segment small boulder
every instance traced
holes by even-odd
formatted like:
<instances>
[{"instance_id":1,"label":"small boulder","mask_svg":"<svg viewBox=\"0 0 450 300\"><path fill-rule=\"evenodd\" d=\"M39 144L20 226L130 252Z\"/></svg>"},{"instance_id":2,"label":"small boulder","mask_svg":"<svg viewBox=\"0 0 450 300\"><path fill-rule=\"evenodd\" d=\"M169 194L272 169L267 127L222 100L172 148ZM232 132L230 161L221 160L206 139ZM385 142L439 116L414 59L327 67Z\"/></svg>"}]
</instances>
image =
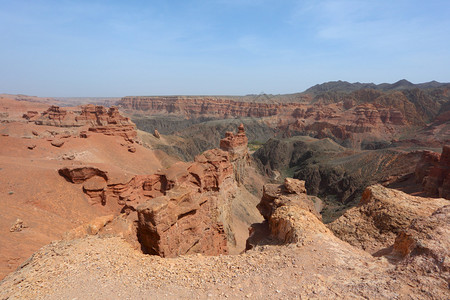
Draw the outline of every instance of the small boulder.
<instances>
[{"instance_id":1,"label":"small boulder","mask_svg":"<svg viewBox=\"0 0 450 300\"><path fill-rule=\"evenodd\" d=\"M136 147L130 145L129 147L128 145L128 151L132 153L135 153L136 151Z\"/></svg>"},{"instance_id":2,"label":"small boulder","mask_svg":"<svg viewBox=\"0 0 450 300\"><path fill-rule=\"evenodd\" d=\"M287 193L292 194L306 194L305 181L302 181L297 179L289 178L285 178L284 182L284 186L286 190Z\"/></svg>"},{"instance_id":3,"label":"small boulder","mask_svg":"<svg viewBox=\"0 0 450 300\"><path fill-rule=\"evenodd\" d=\"M23 221L23 220L18 218L13 224L10 228L10 232L19 232L23 230L24 228L28 228L28 227Z\"/></svg>"},{"instance_id":4,"label":"small boulder","mask_svg":"<svg viewBox=\"0 0 450 300\"><path fill-rule=\"evenodd\" d=\"M63 160L73 160L75 159L75 155L73 154L64 154L62 157Z\"/></svg>"},{"instance_id":5,"label":"small boulder","mask_svg":"<svg viewBox=\"0 0 450 300\"><path fill-rule=\"evenodd\" d=\"M59 147L63 146L65 142L60 140L54 140L56 141L52 141L51 144L51 145L59 148Z\"/></svg>"},{"instance_id":6,"label":"small boulder","mask_svg":"<svg viewBox=\"0 0 450 300\"><path fill-rule=\"evenodd\" d=\"M153 135L155 137L159 139L160 139L161 135L160 137L160 134L157 129L155 129Z\"/></svg>"},{"instance_id":7,"label":"small boulder","mask_svg":"<svg viewBox=\"0 0 450 300\"><path fill-rule=\"evenodd\" d=\"M90 133L86 131L81 131L80 134L80 138L87 138L92 135L90 134L92 133Z\"/></svg>"}]
</instances>

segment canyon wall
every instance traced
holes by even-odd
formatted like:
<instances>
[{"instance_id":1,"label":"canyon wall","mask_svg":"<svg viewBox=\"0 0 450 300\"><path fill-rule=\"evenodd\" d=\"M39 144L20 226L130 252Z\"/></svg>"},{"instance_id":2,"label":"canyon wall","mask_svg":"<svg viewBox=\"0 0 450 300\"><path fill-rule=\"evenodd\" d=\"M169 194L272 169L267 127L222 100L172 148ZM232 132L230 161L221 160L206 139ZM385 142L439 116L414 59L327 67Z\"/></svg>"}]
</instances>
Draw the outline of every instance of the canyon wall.
<instances>
[{"instance_id":1,"label":"canyon wall","mask_svg":"<svg viewBox=\"0 0 450 300\"><path fill-rule=\"evenodd\" d=\"M145 116L165 115L182 119L196 120L200 118L225 119L234 118L254 118L264 120L265 125L272 128L286 136L302 134L320 138L329 137L341 143L358 146L361 141L366 139L375 140L390 140L398 133L415 122L416 118L407 119L403 111L396 106L391 106L387 103L368 103L352 101L325 104L318 102L285 103L241 102L223 97L189 96L171 96L161 97L124 97L117 103L120 108L131 114ZM145 121L145 117L135 117L140 124Z\"/></svg>"},{"instance_id":2,"label":"canyon wall","mask_svg":"<svg viewBox=\"0 0 450 300\"><path fill-rule=\"evenodd\" d=\"M208 255L226 254L229 250L229 242L234 246L236 242L232 227L232 202L236 197L238 186L243 180L245 163L248 158L247 149L247 140L243 126L239 126L236 136L228 132L221 145L221 149L208 150L196 157L193 163L178 162L168 168L149 175L137 175L129 177L87 166L63 167L58 173L72 183L81 184L84 192L89 198L92 205L108 205L117 207L137 224L137 236L144 252L165 257L172 257L185 254L200 253Z\"/></svg>"},{"instance_id":3,"label":"canyon wall","mask_svg":"<svg viewBox=\"0 0 450 300\"><path fill-rule=\"evenodd\" d=\"M438 197L442 197L450 200L450 145L445 145L442 150L442 154L437 153L430 151L424 151L422 155L421 160L417 165L415 172L415 176L418 183L422 184L424 192L431 196Z\"/></svg>"},{"instance_id":4,"label":"canyon wall","mask_svg":"<svg viewBox=\"0 0 450 300\"><path fill-rule=\"evenodd\" d=\"M236 101L225 97L203 96L151 96L147 97L143 96L136 96L132 97L124 97L118 102L118 106L126 110L131 110L145 112L151 114L170 114L183 116L189 118L197 118L203 116L208 116L218 118L247 117L256 117L258 118L272 116L288 111L300 104L257 103Z\"/></svg>"}]
</instances>

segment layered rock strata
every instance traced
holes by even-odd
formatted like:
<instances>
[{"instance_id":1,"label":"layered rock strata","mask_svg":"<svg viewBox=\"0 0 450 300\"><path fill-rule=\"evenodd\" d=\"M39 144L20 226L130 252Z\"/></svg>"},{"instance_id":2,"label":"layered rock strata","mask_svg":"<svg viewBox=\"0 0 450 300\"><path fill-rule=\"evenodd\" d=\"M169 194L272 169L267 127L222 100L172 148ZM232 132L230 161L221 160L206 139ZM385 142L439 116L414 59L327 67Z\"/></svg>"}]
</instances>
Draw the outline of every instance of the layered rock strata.
<instances>
[{"instance_id":1,"label":"layered rock strata","mask_svg":"<svg viewBox=\"0 0 450 300\"><path fill-rule=\"evenodd\" d=\"M63 127L76 127L87 126L89 131L94 132L98 132L106 135L121 136L127 140L132 141L137 136L136 127L129 119L121 115L117 107L113 106L108 109L102 106L88 104L80 107L81 111L63 109L54 105L39 115L37 112L31 111L23 115L23 118L36 123L38 125L43 125Z\"/></svg>"},{"instance_id":2,"label":"layered rock strata","mask_svg":"<svg viewBox=\"0 0 450 300\"><path fill-rule=\"evenodd\" d=\"M450 199L450 145L445 145L442 150L442 154L436 153L429 151L424 152L421 159L416 168L415 174L417 182L422 184L424 192L434 197L440 197Z\"/></svg>"},{"instance_id":3,"label":"layered rock strata","mask_svg":"<svg viewBox=\"0 0 450 300\"><path fill-rule=\"evenodd\" d=\"M138 228L138 236L145 250L149 253L167 257L177 256L183 254L202 253L208 255L228 254L227 239L232 233L229 227L231 203L233 194L237 187L233 177L233 169L226 152L215 148L197 156L194 163L176 170L174 179L168 178L174 184L168 184L167 187L174 186L165 191L163 196L152 199L137 207L139 221ZM169 174L174 172L171 167L167 172Z\"/></svg>"},{"instance_id":4,"label":"layered rock strata","mask_svg":"<svg viewBox=\"0 0 450 300\"><path fill-rule=\"evenodd\" d=\"M366 103L359 101L340 101L336 103L281 103L241 102L226 97L188 96L170 96L166 97L125 97L117 104L122 108L130 112L146 115L170 115L188 119L209 118L221 119L232 118L264 118L268 126L273 127L287 135L301 133L320 138L329 137L343 143L349 139L356 145L359 141L367 139L386 139L390 140L404 127L414 123L415 118L407 119L402 111L388 101L376 103Z\"/></svg>"},{"instance_id":5,"label":"layered rock strata","mask_svg":"<svg viewBox=\"0 0 450 300\"><path fill-rule=\"evenodd\" d=\"M230 228L231 218L231 202L237 189L237 184L234 178L233 166L227 152L219 149L212 149L196 157L193 163L178 163L163 171L150 175L139 175L129 178L97 169L93 167L83 167L63 168L58 172L71 182L83 184L83 190L89 197L92 204L98 204L122 207L122 211L129 212L137 211L137 234L143 250L148 253L168 257L178 256L184 254L201 253L209 255L215 255L228 253L228 241L234 242L234 235Z\"/></svg>"},{"instance_id":6,"label":"layered rock strata","mask_svg":"<svg viewBox=\"0 0 450 300\"><path fill-rule=\"evenodd\" d=\"M226 137L220 140L220 149L229 152L230 158L234 168L235 179L240 185L243 181L245 166L248 162L249 158L248 149L248 139L245 133L244 125L240 124L238 128L238 133L234 134L233 132L226 132Z\"/></svg>"},{"instance_id":7,"label":"layered rock strata","mask_svg":"<svg viewBox=\"0 0 450 300\"><path fill-rule=\"evenodd\" d=\"M154 96L150 97L140 96L123 97L118 104L121 108L131 110L144 111L158 114L169 114L182 115L191 118L195 118L206 115L223 118L234 117L264 117L276 115L281 111L290 106L289 104L261 103L244 102L236 101L226 97L200 96Z\"/></svg>"}]
</instances>

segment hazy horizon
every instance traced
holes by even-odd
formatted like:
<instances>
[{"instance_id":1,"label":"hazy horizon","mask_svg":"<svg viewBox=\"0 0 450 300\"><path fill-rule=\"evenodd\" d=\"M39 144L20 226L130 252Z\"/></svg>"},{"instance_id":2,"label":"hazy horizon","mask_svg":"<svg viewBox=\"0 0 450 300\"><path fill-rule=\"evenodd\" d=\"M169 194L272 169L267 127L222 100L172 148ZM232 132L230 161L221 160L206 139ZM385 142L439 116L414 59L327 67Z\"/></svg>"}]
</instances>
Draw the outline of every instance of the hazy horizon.
<instances>
[{"instance_id":1,"label":"hazy horizon","mask_svg":"<svg viewBox=\"0 0 450 300\"><path fill-rule=\"evenodd\" d=\"M448 38L450 3L446 1L315 1L229 0L195 1L80 1L30 1L1 1L0 30L3 47L0 48L0 93L35 95L43 97L119 97L131 95L213 95L286 94L301 92L314 85L337 80L367 83L394 83L403 78L416 84L431 81L448 82L450 66L450 42Z\"/></svg>"}]
</instances>

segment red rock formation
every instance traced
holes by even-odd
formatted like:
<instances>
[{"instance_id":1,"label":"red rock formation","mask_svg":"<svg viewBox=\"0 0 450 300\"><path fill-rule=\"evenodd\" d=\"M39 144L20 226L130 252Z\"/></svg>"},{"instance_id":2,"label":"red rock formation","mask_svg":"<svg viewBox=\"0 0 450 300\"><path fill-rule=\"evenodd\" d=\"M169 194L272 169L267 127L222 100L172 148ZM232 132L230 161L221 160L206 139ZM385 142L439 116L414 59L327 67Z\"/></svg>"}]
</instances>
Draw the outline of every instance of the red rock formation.
<instances>
[{"instance_id":1,"label":"red rock formation","mask_svg":"<svg viewBox=\"0 0 450 300\"><path fill-rule=\"evenodd\" d=\"M98 176L93 176L85 181L83 185L83 191L89 196L91 200L91 204L100 204L105 205L106 203L106 196L105 192L107 185L105 178Z\"/></svg>"},{"instance_id":2,"label":"red rock formation","mask_svg":"<svg viewBox=\"0 0 450 300\"><path fill-rule=\"evenodd\" d=\"M236 135L232 132L226 132L226 137L220 140L220 148L230 154L230 158L234 168L235 176L236 181L240 184L243 180L245 165L248 160L248 139L245 133L244 125L240 124L238 128L238 132Z\"/></svg>"},{"instance_id":3,"label":"red rock formation","mask_svg":"<svg viewBox=\"0 0 450 300\"><path fill-rule=\"evenodd\" d=\"M263 217L267 220L269 219L277 208L281 206L292 205L298 206L308 211L316 216L320 220L322 219L321 215L316 209L311 197L306 194L305 182L297 179L285 178L284 184L280 185L276 184L265 184L263 190L263 195L260 202L257 207Z\"/></svg>"},{"instance_id":4,"label":"red rock formation","mask_svg":"<svg viewBox=\"0 0 450 300\"><path fill-rule=\"evenodd\" d=\"M75 183L83 183L83 190L90 198L91 204L100 204L105 205L113 201L129 210L137 210L138 222L137 232L142 246L148 253L171 257L183 254L200 253L211 255L228 253L227 238L235 239L230 227L230 219L231 201L237 188L232 166L228 152L217 149L207 151L196 157L193 163L178 163L165 170L153 175L138 175L131 178L122 177L90 167L63 168L59 172L62 176Z\"/></svg>"},{"instance_id":5,"label":"red rock formation","mask_svg":"<svg viewBox=\"0 0 450 300\"><path fill-rule=\"evenodd\" d=\"M164 195L155 198L137 207L139 222L138 230L139 238L144 248L150 253L171 257L183 254L202 253L209 255L215 255L228 252L227 243L227 230L226 223L229 218L229 203L230 199L227 193L232 192L229 186L234 184L232 167L227 153L215 148L197 156L194 163L189 166L181 164L167 170L164 175L165 180L158 187L165 185ZM150 183L146 189L153 189Z\"/></svg>"},{"instance_id":6,"label":"red rock formation","mask_svg":"<svg viewBox=\"0 0 450 300\"><path fill-rule=\"evenodd\" d=\"M44 125L64 127L74 127L81 126L84 124L78 124L76 121L75 116L73 112L62 109L58 106L52 105L37 118L35 122L38 125ZM28 117L24 115L25 118Z\"/></svg>"},{"instance_id":7,"label":"red rock formation","mask_svg":"<svg viewBox=\"0 0 450 300\"><path fill-rule=\"evenodd\" d=\"M28 120L35 120L39 115L40 114L36 111L27 111L27 113L23 114L23 116L22 117Z\"/></svg>"},{"instance_id":8,"label":"red rock formation","mask_svg":"<svg viewBox=\"0 0 450 300\"><path fill-rule=\"evenodd\" d=\"M97 168L93 167L83 166L85 167L75 167L71 168L69 167L65 167L59 170L59 174L64 177L69 181L73 182L74 183L82 183L91 178L95 176L98 176L103 178L108 181L107 173Z\"/></svg>"},{"instance_id":9,"label":"red rock formation","mask_svg":"<svg viewBox=\"0 0 450 300\"><path fill-rule=\"evenodd\" d=\"M35 120L35 123L39 125L45 125L65 127L74 127L89 126L88 131L101 133L107 135L116 136L120 136L129 141L133 141L137 134L135 125L130 120L130 119L120 115L117 107L113 106L108 109L102 106L89 104L81 106L81 112L64 110L56 106L52 106L38 117L32 111L22 116L28 120ZM83 137L87 137L86 133Z\"/></svg>"},{"instance_id":10,"label":"red rock formation","mask_svg":"<svg viewBox=\"0 0 450 300\"><path fill-rule=\"evenodd\" d=\"M219 203L210 196L202 194L198 194L188 189L180 189L172 190L165 196L159 197L145 203L138 207L139 224L138 229L138 236L145 251L151 254L156 254L165 257L172 257L184 254L201 253L208 255L216 255L228 252L227 245L226 235L222 224L216 220L214 213L218 210Z\"/></svg>"},{"instance_id":11,"label":"red rock formation","mask_svg":"<svg viewBox=\"0 0 450 300\"><path fill-rule=\"evenodd\" d=\"M349 140L356 146L366 139L380 139L391 140L395 134L405 127L415 123L414 106L402 95L392 95L382 98L382 92L377 92L373 95L359 94L339 102L333 102L324 104L319 102L309 103L268 103L235 101L235 98L198 96L146 97L128 97L122 98L118 105L127 110L149 115L173 114L181 117L190 118L211 117L220 119L238 117L247 117L264 118L267 125L283 130L288 135L293 131L320 138L329 137L335 140ZM396 100L397 96L402 99Z\"/></svg>"},{"instance_id":12,"label":"red rock formation","mask_svg":"<svg viewBox=\"0 0 450 300\"><path fill-rule=\"evenodd\" d=\"M431 289L442 288L446 291L445 295L435 297L438 298L448 298L448 285L450 281L450 263L449 259L450 251L450 204L435 211L432 215L415 219L411 224L396 237L393 249L388 256L393 260L398 260L396 268L400 274L413 274L412 277L419 276L420 280L416 280L416 282L424 280L423 289ZM429 277L438 279L432 284L429 283ZM427 290L427 294L431 295L430 291Z\"/></svg>"},{"instance_id":13,"label":"red rock formation","mask_svg":"<svg viewBox=\"0 0 450 300\"><path fill-rule=\"evenodd\" d=\"M191 96L158 96L153 97L125 97L121 99L118 105L124 109L141 111L151 113L156 113L173 114L185 116L189 118L194 118L202 116L208 116L224 118L235 117L262 117L273 116L291 106L291 104L257 103L235 101L225 97Z\"/></svg>"},{"instance_id":14,"label":"red rock formation","mask_svg":"<svg viewBox=\"0 0 450 300\"><path fill-rule=\"evenodd\" d=\"M229 152L232 160L238 158L246 156L248 151L247 147L248 145L248 140L245 133L244 125L242 123L238 128L238 132L235 136L232 132L226 132L225 138L221 139L220 144L220 148L225 151Z\"/></svg>"},{"instance_id":15,"label":"red rock formation","mask_svg":"<svg viewBox=\"0 0 450 300\"><path fill-rule=\"evenodd\" d=\"M416 182L422 184L425 177L429 174L431 169L438 166L439 164L440 154L435 152L429 151L423 151L422 154L421 158L415 169L415 174Z\"/></svg>"},{"instance_id":16,"label":"red rock formation","mask_svg":"<svg viewBox=\"0 0 450 300\"><path fill-rule=\"evenodd\" d=\"M417 165L415 174L418 181L422 183L424 191L430 195L436 197L442 197L450 200L450 145L443 146L442 155L428 151L423 154L421 162Z\"/></svg>"},{"instance_id":17,"label":"red rock formation","mask_svg":"<svg viewBox=\"0 0 450 300\"><path fill-rule=\"evenodd\" d=\"M130 125L130 119L121 115L120 114L118 108L115 106L113 106L108 109L99 105L95 105L89 104L81 106L81 111L80 115L76 116L76 121L80 123L87 124L94 126L105 126L114 124L117 125Z\"/></svg>"}]
</instances>

